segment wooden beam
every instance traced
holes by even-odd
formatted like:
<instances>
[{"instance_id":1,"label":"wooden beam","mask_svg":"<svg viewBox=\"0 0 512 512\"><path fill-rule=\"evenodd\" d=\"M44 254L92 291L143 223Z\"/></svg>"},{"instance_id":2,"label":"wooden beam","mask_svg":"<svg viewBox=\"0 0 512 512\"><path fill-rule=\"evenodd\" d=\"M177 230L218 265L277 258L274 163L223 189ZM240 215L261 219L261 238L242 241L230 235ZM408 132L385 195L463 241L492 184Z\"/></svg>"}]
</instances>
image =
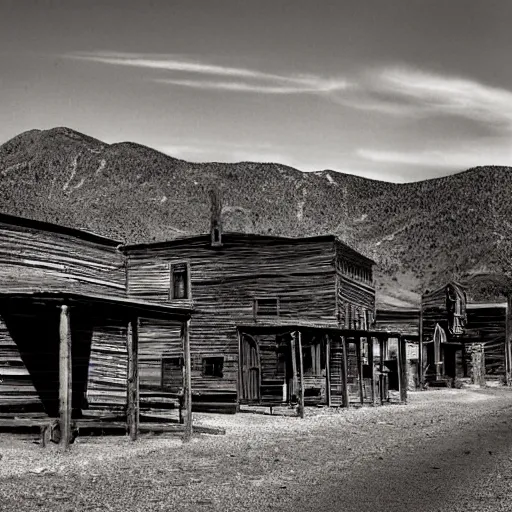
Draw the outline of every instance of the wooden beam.
<instances>
[{"instance_id":1,"label":"wooden beam","mask_svg":"<svg viewBox=\"0 0 512 512\"><path fill-rule=\"evenodd\" d=\"M63 304L60 309L59 342L59 411L60 419L59 423L60 429L60 444L63 450L68 450L71 439L72 401L72 355L70 319L69 307Z\"/></svg>"},{"instance_id":2,"label":"wooden beam","mask_svg":"<svg viewBox=\"0 0 512 512\"><path fill-rule=\"evenodd\" d=\"M290 391L290 399L297 394L298 385L297 370L297 356L296 351L295 336L292 334L290 342L291 359L292 371L292 388Z\"/></svg>"},{"instance_id":3,"label":"wooden beam","mask_svg":"<svg viewBox=\"0 0 512 512\"><path fill-rule=\"evenodd\" d=\"M359 392L360 404L363 405L364 403L363 370L362 354L362 350L361 343L363 338L357 337L354 339L356 347L356 352L357 366L358 376Z\"/></svg>"},{"instance_id":4,"label":"wooden beam","mask_svg":"<svg viewBox=\"0 0 512 512\"><path fill-rule=\"evenodd\" d=\"M512 344L511 340L512 336L512 295L509 295L507 299L506 324L505 347L505 355L506 369L505 382L507 386L512 386Z\"/></svg>"},{"instance_id":5,"label":"wooden beam","mask_svg":"<svg viewBox=\"0 0 512 512\"><path fill-rule=\"evenodd\" d=\"M327 406L331 408L331 385L330 362L330 357L331 341L329 335L324 335L325 345L325 353L326 383L326 398Z\"/></svg>"},{"instance_id":6,"label":"wooden beam","mask_svg":"<svg viewBox=\"0 0 512 512\"><path fill-rule=\"evenodd\" d=\"M297 344L299 359L300 382L299 411L299 416L304 419L305 414L305 410L304 387L304 368L303 364L302 341L302 336L300 331L297 331Z\"/></svg>"},{"instance_id":7,"label":"wooden beam","mask_svg":"<svg viewBox=\"0 0 512 512\"><path fill-rule=\"evenodd\" d=\"M380 375L379 376L379 384L380 400L382 406L384 402L384 393L385 395L384 388L384 340L381 338L379 338L379 346L380 352L379 357L380 361L379 368Z\"/></svg>"},{"instance_id":8,"label":"wooden beam","mask_svg":"<svg viewBox=\"0 0 512 512\"><path fill-rule=\"evenodd\" d=\"M185 407L184 422L185 428L183 436L183 441L186 442L190 440L193 432L192 413L192 394L191 371L190 335L190 320L187 320L182 326L182 333L181 333L185 367L184 378L184 401Z\"/></svg>"},{"instance_id":9,"label":"wooden beam","mask_svg":"<svg viewBox=\"0 0 512 512\"><path fill-rule=\"evenodd\" d=\"M138 364L138 317L129 320L127 327L127 341L128 364L127 387L127 424L130 438L133 442L137 439L139 431L139 387Z\"/></svg>"},{"instance_id":10,"label":"wooden beam","mask_svg":"<svg viewBox=\"0 0 512 512\"><path fill-rule=\"evenodd\" d=\"M374 338L368 336L367 340L368 344L368 363L370 368L371 382L370 381L371 389L371 399L372 405L376 405L376 397L375 380L374 357Z\"/></svg>"},{"instance_id":11,"label":"wooden beam","mask_svg":"<svg viewBox=\"0 0 512 512\"><path fill-rule=\"evenodd\" d=\"M242 335L239 330L237 333L238 339L238 368L237 391L237 405L236 412L240 412L240 401L243 394L243 388L242 390L243 382L243 378L242 374L243 370L242 365Z\"/></svg>"},{"instance_id":12,"label":"wooden beam","mask_svg":"<svg viewBox=\"0 0 512 512\"><path fill-rule=\"evenodd\" d=\"M423 359L423 297L422 295L420 304L419 325L419 332L418 355L418 386L420 390L424 390L424 372L423 368L424 364Z\"/></svg>"},{"instance_id":13,"label":"wooden beam","mask_svg":"<svg viewBox=\"0 0 512 512\"><path fill-rule=\"evenodd\" d=\"M345 337L341 337L342 347L342 383L343 403L344 407L349 408L349 399L348 378L347 343Z\"/></svg>"},{"instance_id":14,"label":"wooden beam","mask_svg":"<svg viewBox=\"0 0 512 512\"><path fill-rule=\"evenodd\" d=\"M399 345L399 351L398 349L400 365L399 369L400 395L400 400L403 404L407 402L407 390L408 386L407 369L407 346L405 338L400 336L398 341Z\"/></svg>"}]
</instances>

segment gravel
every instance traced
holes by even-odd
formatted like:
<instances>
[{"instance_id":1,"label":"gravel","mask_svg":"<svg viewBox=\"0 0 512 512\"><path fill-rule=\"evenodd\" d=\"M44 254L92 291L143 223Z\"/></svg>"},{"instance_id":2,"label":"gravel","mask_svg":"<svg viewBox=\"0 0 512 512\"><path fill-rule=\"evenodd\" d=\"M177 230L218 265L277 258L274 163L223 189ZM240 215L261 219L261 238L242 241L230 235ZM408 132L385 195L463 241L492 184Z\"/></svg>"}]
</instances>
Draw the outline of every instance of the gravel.
<instances>
[{"instance_id":1,"label":"gravel","mask_svg":"<svg viewBox=\"0 0 512 512\"><path fill-rule=\"evenodd\" d=\"M139 510L221 511L240 510L332 510L357 511L394 509L400 511L510 510L507 496L512 478L512 391L502 388L491 389L440 390L410 393L409 404L344 410L308 408L305 420L290 416L294 412L283 408L271 417L266 410L229 415L195 414L195 423L226 428L225 436L199 435L186 445L172 435L146 435L134 444L125 437L79 437L68 454L53 445L43 448L34 443L34 437L0 434L0 510L4 511Z\"/></svg>"}]
</instances>

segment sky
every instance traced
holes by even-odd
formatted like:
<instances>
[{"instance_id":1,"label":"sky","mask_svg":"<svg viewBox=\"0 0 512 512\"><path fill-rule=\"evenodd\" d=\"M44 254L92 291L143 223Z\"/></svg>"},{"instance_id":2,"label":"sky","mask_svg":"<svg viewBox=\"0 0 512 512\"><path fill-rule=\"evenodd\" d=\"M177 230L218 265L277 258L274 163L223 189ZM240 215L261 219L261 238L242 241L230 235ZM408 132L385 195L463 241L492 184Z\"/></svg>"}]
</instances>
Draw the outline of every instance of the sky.
<instances>
[{"instance_id":1,"label":"sky","mask_svg":"<svg viewBox=\"0 0 512 512\"><path fill-rule=\"evenodd\" d=\"M109 143L127 141L141 143L183 160L231 162L244 161L278 162L306 171L334 170L386 181L405 182L442 176L480 165L512 165L512 30L512 2L505 0L107 0L0 0L0 144L26 130L66 126Z\"/></svg>"}]
</instances>

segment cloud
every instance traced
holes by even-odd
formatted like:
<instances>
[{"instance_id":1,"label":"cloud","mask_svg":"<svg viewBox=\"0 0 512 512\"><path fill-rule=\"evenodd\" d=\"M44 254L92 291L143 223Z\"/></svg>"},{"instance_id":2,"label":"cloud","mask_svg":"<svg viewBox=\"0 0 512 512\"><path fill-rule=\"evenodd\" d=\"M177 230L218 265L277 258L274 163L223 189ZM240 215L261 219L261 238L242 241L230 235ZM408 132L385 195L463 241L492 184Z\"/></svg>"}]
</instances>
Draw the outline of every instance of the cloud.
<instances>
[{"instance_id":1,"label":"cloud","mask_svg":"<svg viewBox=\"0 0 512 512\"><path fill-rule=\"evenodd\" d=\"M495 127L512 129L512 91L484 84L472 79L431 73L407 67L390 67L369 71L357 93L348 103L345 98L341 101L355 108L374 111L396 116L432 117L437 116L456 116L491 125Z\"/></svg>"},{"instance_id":2,"label":"cloud","mask_svg":"<svg viewBox=\"0 0 512 512\"><path fill-rule=\"evenodd\" d=\"M274 94L326 94L347 89L350 85L348 81L342 78L334 78L303 74L289 74L289 75L270 73L242 67L223 66L199 61L177 55L151 55L127 53L102 52L78 53L64 55L68 58L118 66L125 66L167 72L174 74L189 74L195 77L187 79L149 77L152 81L164 84L198 89L253 93ZM226 78L229 80L204 80L205 76L216 76Z\"/></svg>"},{"instance_id":3,"label":"cloud","mask_svg":"<svg viewBox=\"0 0 512 512\"><path fill-rule=\"evenodd\" d=\"M444 147L433 149L400 151L377 150L366 148L361 148L356 151L357 156L372 163L402 165L417 167L458 170L462 170L480 165L510 165L512 161L512 148L504 141L493 141L485 139L483 140L471 140L464 144L444 145Z\"/></svg>"}]
</instances>

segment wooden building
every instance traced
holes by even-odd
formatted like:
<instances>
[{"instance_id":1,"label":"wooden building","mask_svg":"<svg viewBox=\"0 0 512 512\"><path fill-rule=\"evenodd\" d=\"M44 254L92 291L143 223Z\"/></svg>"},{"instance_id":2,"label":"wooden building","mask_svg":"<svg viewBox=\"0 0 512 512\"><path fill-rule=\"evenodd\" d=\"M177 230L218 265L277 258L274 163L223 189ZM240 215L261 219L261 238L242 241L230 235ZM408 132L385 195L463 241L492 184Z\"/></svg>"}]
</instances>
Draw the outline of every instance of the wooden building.
<instances>
[{"instance_id":1,"label":"wooden building","mask_svg":"<svg viewBox=\"0 0 512 512\"><path fill-rule=\"evenodd\" d=\"M452 282L434 291L423 295L421 306L421 328L420 349L422 374L425 382L434 382L468 378L474 383L480 384L492 382L510 381L510 343L507 325L509 313L507 302L495 303L469 302L465 286L459 283Z\"/></svg>"},{"instance_id":2,"label":"wooden building","mask_svg":"<svg viewBox=\"0 0 512 512\"><path fill-rule=\"evenodd\" d=\"M190 304L157 304L126 296L125 263L118 242L86 232L6 215L0 215L0 412L3 416L39 413L41 420L70 414L74 420L123 417L132 411L132 425L135 433L140 409L164 404L168 408L183 403L184 387L182 376L183 345L188 339L188 325L191 314Z\"/></svg>"},{"instance_id":3,"label":"wooden building","mask_svg":"<svg viewBox=\"0 0 512 512\"><path fill-rule=\"evenodd\" d=\"M310 404L348 404L349 398L342 395L351 391L358 394L357 400L371 400L370 391L365 394L362 366L377 337L385 344L386 332L374 333L375 292L372 273L373 262L348 246L333 235L295 238L234 233L223 233L218 204L214 209L210 234L160 242L125 246L127 294L132 298L173 305L193 305L195 313L190 333L194 410L235 410L240 403L291 403L301 394ZM348 367L344 378L342 368L344 359ZM369 370L368 381L373 380L374 372Z\"/></svg>"}]
</instances>

